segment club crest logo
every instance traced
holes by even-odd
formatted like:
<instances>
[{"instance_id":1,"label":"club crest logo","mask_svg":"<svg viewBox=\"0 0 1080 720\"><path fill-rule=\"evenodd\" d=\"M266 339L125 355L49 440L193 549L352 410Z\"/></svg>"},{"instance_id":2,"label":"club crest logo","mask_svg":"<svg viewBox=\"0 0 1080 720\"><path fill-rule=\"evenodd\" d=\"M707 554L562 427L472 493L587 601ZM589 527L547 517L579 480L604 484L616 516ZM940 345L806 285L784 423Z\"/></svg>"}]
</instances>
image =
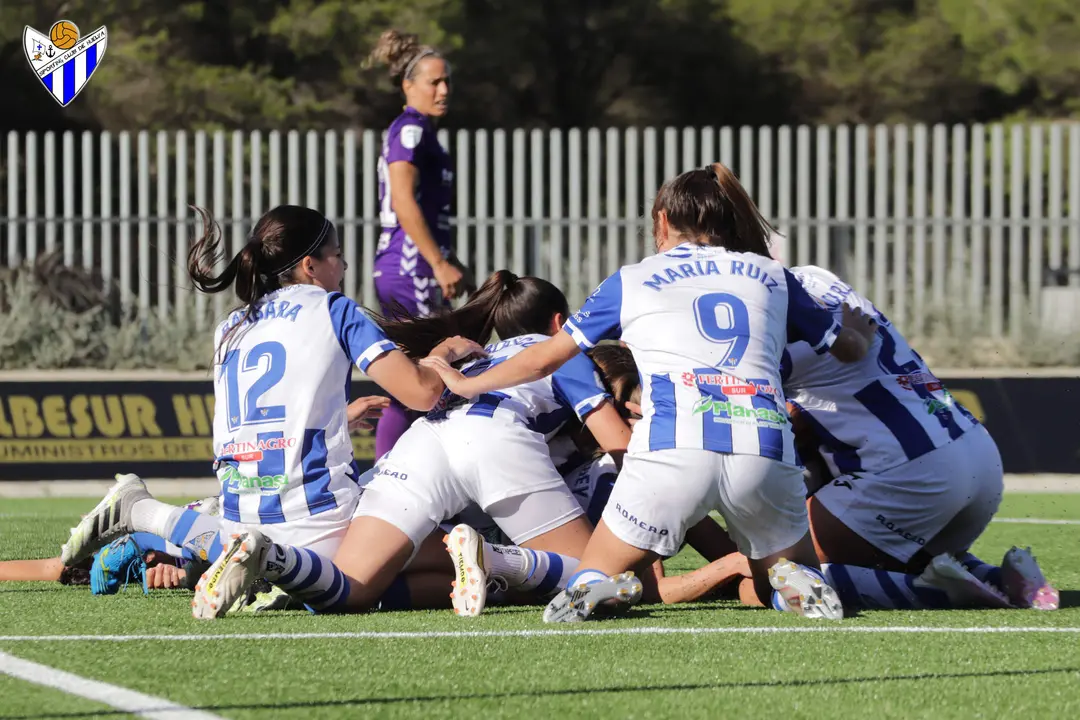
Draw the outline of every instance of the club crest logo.
<instances>
[{"instance_id":1,"label":"club crest logo","mask_svg":"<svg viewBox=\"0 0 1080 720\"><path fill-rule=\"evenodd\" d=\"M28 63L51 96L63 107L69 105L85 86L100 65L107 46L107 32L104 26L83 36L75 24L67 20L60 20L51 27L47 34L25 25L23 37L24 50Z\"/></svg>"}]
</instances>

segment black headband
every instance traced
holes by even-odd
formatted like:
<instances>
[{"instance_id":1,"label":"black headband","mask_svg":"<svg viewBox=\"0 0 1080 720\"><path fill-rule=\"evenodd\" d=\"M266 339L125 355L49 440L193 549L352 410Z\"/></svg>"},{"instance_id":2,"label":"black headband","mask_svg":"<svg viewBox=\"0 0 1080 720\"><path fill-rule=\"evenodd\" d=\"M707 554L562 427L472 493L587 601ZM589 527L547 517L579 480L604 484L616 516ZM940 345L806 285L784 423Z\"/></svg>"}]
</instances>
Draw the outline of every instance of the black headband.
<instances>
[{"instance_id":1,"label":"black headband","mask_svg":"<svg viewBox=\"0 0 1080 720\"><path fill-rule=\"evenodd\" d=\"M294 259L285 265L268 273L269 276L276 277L292 269L296 266L306 257L313 254L323 242L331 225L330 221L325 218L322 227L312 244Z\"/></svg>"}]
</instances>

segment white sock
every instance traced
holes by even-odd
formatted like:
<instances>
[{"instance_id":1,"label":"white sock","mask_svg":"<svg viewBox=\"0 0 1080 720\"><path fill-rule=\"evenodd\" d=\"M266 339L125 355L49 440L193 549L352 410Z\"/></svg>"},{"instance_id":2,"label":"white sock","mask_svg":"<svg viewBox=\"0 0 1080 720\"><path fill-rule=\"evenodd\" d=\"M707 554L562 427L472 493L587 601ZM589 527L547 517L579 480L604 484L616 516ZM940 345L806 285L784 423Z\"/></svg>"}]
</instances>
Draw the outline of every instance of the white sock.
<instances>
[{"instance_id":1,"label":"white sock","mask_svg":"<svg viewBox=\"0 0 1080 720\"><path fill-rule=\"evenodd\" d=\"M516 546L498 545L484 542L483 546L484 558L484 563L490 575L507 580L508 586L515 587L523 583L528 578L529 564L529 559L522 548Z\"/></svg>"},{"instance_id":2,"label":"white sock","mask_svg":"<svg viewBox=\"0 0 1080 720\"><path fill-rule=\"evenodd\" d=\"M169 538L176 524L182 515L185 508L178 507L164 503L152 498L147 498L132 505L131 520L134 531L151 533L164 538Z\"/></svg>"}]
</instances>

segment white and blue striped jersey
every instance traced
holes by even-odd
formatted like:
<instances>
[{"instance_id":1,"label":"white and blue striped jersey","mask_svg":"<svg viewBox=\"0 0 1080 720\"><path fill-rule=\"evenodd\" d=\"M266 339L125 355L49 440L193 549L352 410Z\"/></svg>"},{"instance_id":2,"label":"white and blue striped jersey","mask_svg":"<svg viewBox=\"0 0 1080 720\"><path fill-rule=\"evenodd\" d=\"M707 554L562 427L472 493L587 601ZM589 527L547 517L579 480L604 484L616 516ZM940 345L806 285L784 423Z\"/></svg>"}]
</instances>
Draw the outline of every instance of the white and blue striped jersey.
<instances>
[{"instance_id":1,"label":"white and blue striped jersey","mask_svg":"<svg viewBox=\"0 0 1080 720\"><path fill-rule=\"evenodd\" d=\"M215 468L222 485L222 508L225 519L250 524L275 524L304 518L350 504L357 495L357 476L346 416L352 365L364 371L373 360L396 347L354 301L337 292L328 292L314 285L291 285L269 294L257 304L255 319L235 329L215 358L215 393L214 436ZM243 310L235 311L217 328L214 347L219 347L225 331L242 320Z\"/></svg>"},{"instance_id":2,"label":"white and blue striped jersey","mask_svg":"<svg viewBox=\"0 0 1080 720\"><path fill-rule=\"evenodd\" d=\"M957 403L920 357L874 305L831 272L815 266L793 267L792 272L813 299L839 318L845 303L877 318L880 327L866 359L845 365L832 357L815 354L806 343L792 343L785 352L782 367L782 380L785 393L818 438L823 456L835 474L883 471L917 458L956 439L978 423L964 407Z\"/></svg>"},{"instance_id":3,"label":"white and blue striped jersey","mask_svg":"<svg viewBox=\"0 0 1080 720\"><path fill-rule=\"evenodd\" d=\"M796 460L793 437L780 384L780 359L788 340L804 339L818 352L827 352L841 328L831 315L816 304L780 263L765 257L687 243L619 270L601 285L564 327L584 350L607 338L620 338L630 348L642 379L642 419L634 427L629 449L631 453L674 448L704 449L722 453L758 455L793 464Z\"/></svg>"},{"instance_id":4,"label":"white and blue striped jersey","mask_svg":"<svg viewBox=\"0 0 1080 720\"><path fill-rule=\"evenodd\" d=\"M581 355L568 362L551 376L496 392L484 393L471 400L467 400L446 391L435 409L428 414L428 420L435 421L461 416L489 417L520 424L550 440L566 422L575 416L582 420L609 397L603 385L596 367L589 357ZM486 346L487 357L471 361L462 368L463 375L470 376L479 374L519 353L527 347L549 339L545 335L533 334L511 338Z\"/></svg>"}]
</instances>

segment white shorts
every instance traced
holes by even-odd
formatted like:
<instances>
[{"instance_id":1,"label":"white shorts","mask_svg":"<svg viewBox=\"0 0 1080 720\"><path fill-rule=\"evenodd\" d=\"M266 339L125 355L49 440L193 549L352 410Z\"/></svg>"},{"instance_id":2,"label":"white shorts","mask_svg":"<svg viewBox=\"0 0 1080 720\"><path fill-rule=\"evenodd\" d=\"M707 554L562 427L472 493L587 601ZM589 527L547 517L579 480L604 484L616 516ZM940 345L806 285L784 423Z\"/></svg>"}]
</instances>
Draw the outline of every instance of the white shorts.
<instances>
[{"instance_id":1,"label":"white shorts","mask_svg":"<svg viewBox=\"0 0 1080 720\"><path fill-rule=\"evenodd\" d=\"M374 478L363 489L354 517L375 516L405 531L416 549L440 523L458 514L473 502L494 519L516 545L559 527L584 513L552 464L544 438L524 427L482 417L455 416L443 421L418 420L398 441L392 450L377 463Z\"/></svg>"},{"instance_id":2,"label":"white shorts","mask_svg":"<svg viewBox=\"0 0 1080 720\"><path fill-rule=\"evenodd\" d=\"M310 517L274 524L250 525L223 519L221 532L223 542L230 534L254 527L275 543L308 549L327 559L333 559L349 528L356 504L355 500L346 506L342 506Z\"/></svg>"},{"instance_id":3,"label":"white shorts","mask_svg":"<svg viewBox=\"0 0 1080 720\"><path fill-rule=\"evenodd\" d=\"M630 545L668 557L675 555L680 549L687 529L698 523L713 510L719 511L726 521L728 531L742 553L754 559L762 558L793 546L809 531L804 486L801 469L771 459L752 455L733 455L695 449L668 449L628 455L603 513L603 520L616 536Z\"/></svg>"},{"instance_id":4,"label":"white shorts","mask_svg":"<svg viewBox=\"0 0 1080 720\"><path fill-rule=\"evenodd\" d=\"M845 525L883 552L905 563L923 548L932 556L946 552L957 553L966 551L983 532L998 509L1004 488L1002 463L996 444L984 427L979 426L965 432L960 438L909 462L876 474L861 473L837 478L813 495L825 508Z\"/></svg>"}]
</instances>

